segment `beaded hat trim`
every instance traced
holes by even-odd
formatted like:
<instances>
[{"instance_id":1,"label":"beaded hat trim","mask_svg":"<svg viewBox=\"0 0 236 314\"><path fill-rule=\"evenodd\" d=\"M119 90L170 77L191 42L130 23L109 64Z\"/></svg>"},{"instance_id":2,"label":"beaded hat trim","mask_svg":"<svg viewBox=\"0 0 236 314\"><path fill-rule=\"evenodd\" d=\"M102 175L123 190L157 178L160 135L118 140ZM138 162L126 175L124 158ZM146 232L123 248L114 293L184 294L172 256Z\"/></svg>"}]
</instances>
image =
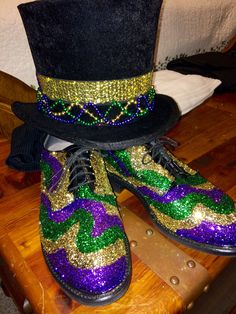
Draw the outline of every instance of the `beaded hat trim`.
<instances>
[{"instance_id":1,"label":"beaded hat trim","mask_svg":"<svg viewBox=\"0 0 236 314\"><path fill-rule=\"evenodd\" d=\"M88 126L103 125L109 125L118 126L130 123L134 119L145 115L152 111L155 105L155 97L156 93L151 84L152 78L152 72L140 76L128 79L104 81L69 81L56 79L38 75L39 83L40 87L37 94L38 110L53 119L68 124L75 124Z\"/></svg>"}]
</instances>

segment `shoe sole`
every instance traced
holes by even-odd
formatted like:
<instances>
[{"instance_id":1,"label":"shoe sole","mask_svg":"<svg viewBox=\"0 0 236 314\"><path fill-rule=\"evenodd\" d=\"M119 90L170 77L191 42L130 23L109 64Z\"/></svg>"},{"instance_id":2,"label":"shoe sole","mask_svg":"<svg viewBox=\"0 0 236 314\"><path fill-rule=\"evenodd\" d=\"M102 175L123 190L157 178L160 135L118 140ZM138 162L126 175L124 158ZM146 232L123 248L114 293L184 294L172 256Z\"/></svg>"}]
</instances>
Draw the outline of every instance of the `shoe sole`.
<instances>
[{"instance_id":1,"label":"shoe sole","mask_svg":"<svg viewBox=\"0 0 236 314\"><path fill-rule=\"evenodd\" d=\"M110 173L108 173L109 180L114 189L121 187L127 189L135 195L136 195L141 202L148 213L154 225L165 235L173 240L178 242L184 245L195 249L215 255L229 256L233 257L236 256L236 247L232 248L233 247L217 247L207 244L198 243L189 239L180 237L170 230L161 224L157 219L155 215L144 198L142 194L133 186L129 183L121 179L117 175ZM118 190L121 191L121 189Z\"/></svg>"}]
</instances>

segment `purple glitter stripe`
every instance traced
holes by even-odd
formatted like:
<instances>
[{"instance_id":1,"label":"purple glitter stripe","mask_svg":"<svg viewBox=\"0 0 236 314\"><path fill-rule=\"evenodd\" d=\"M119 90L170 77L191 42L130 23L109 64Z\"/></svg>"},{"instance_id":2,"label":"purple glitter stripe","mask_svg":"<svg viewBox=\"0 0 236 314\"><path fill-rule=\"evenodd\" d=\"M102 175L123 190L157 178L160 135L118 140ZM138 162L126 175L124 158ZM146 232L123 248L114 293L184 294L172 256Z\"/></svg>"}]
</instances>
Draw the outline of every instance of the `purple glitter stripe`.
<instances>
[{"instance_id":1,"label":"purple glitter stripe","mask_svg":"<svg viewBox=\"0 0 236 314\"><path fill-rule=\"evenodd\" d=\"M206 195L211 198L216 202L220 202L224 194L223 192L216 188L214 188L211 190L207 190L196 188L186 185L179 185L172 188L165 194L161 196L156 193L145 186L139 187L138 189L141 193L146 195L156 201L162 203L169 203L180 199L191 193L196 193L204 195Z\"/></svg>"},{"instance_id":2,"label":"purple glitter stripe","mask_svg":"<svg viewBox=\"0 0 236 314\"><path fill-rule=\"evenodd\" d=\"M190 239L199 243L204 243L213 245L218 246L232 246L236 248L236 223L231 224L226 226L218 225L209 222L203 221L200 225L194 228L187 230L189 229L179 229L176 233L180 236L184 238Z\"/></svg>"},{"instance_id":3,"label":"purple glitter stripe","mask_svg":"<svg viewBox=\"0 0 236 314\"><path fill-rule=\"evenodd\" d=\"M44 161L49 164L53 171L52 177L49 187L48 185L48 189L51 189L51 191L54 191L56 188L60 180L62 173L62 166L60 162L54 157L50 155L48 151L44 150L41 156Z\"/></svg>"},{"instance_id":4,"label":"purple glitter stripe","mask_svg":"<svg viewBox=\"0 0 236 314\"><path fill-rule=\"evenodd\" d=\"M47 255L47 258L54 270L59 276L63 282L67 283L67 284L75 289L93 294L98 294L105 293L110 291L119 285L125 278L126 267L127 267L126 257L124 256L120 258L114 263L110 265L95 269L80 269L75 267L70 264L67 258L66 253L64 249L60 249L55 253Z\"/></svg>"},{"instance_id":5,"label":"purple glitter stripe","mask_svg":"<svg viewBox=\"0 0 236 314\"><path fill-rule=\"evenodd\" d=\"M131 174L128 169L127 169L125 165L112 151L108 151L108 153L114 160L124 173L127 176L131 176Z\"/></svg>"},{"instance_id":6,"label":"purple glitter stripe","mask_svg":"<svg viewBox=\"0 0 236 314\"><path fill-rule=\"evenodd\" d=\"M105 230L114 226L119 226L123 231L123 225L119 217L114 215L108 215L105 208L102 203L94 200L78 199L66 206L60 210L53 212L51 209L51 204L47 196L42 192L41 197L42 204L47 208L48 214L51 220L58 223L63 222L69 218L75 211L81 208L92 214L94 220L94 224L91 236L95 237L100 236Z\"/></svg>"}]
</instances>

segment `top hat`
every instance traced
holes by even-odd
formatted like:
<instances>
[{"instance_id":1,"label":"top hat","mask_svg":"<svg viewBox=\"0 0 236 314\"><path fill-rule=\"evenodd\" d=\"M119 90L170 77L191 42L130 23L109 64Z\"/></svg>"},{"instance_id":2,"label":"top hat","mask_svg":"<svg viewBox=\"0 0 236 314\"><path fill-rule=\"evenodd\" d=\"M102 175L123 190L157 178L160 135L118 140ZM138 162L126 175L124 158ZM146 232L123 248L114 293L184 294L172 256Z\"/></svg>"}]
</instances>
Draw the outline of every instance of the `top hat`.
<instances>
[{"instance_id":1,"label":"top hat","mask_svg":"<svg viewBox=\"0 0 236 314\"><path fill-rule=\"evenodd\" d=\"M24 4L18 6L25 28L35 65L39 86L36 103L28 104L16 102L12 106L13 112L22 120L33 126L59 138L78 144L85 144L103 149L120 149L130 146L144 144L165 133L174 126L179 117L179 110L173 99L164 95L157 94L152 86L153 59L156 37L157 26L162 0L57 0L42 0Z\"/></svg>"}]
</instances>

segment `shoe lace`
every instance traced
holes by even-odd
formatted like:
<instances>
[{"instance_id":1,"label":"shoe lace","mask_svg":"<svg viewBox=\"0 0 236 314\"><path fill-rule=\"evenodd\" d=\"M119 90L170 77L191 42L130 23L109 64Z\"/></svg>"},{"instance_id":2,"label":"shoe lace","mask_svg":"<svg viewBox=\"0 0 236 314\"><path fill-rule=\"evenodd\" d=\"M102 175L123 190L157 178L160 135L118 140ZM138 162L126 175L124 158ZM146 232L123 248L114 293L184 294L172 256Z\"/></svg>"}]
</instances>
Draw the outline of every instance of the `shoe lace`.
<instances>
[{"instance_id":1,"label":"shoe lace","mask_svg":"<svg viewBox=\"0 0 236 314\"><path fill-rule=\"evenodd\" d=\"M187 174L183 168L177 164L177 163L171 156L165 146L166 145L176 148L179 144L174 140L168 137L164 136L165 137L160 137L155 140L151 142L147 145L148 151L143 155L142 162L143 164L147 164L151 162L153 160L157 163L158 163L166 169L174 176L180 176L182 177L187 175Z\"/></svg>"},{"instance_id":2,"label":"shoe lace","mask_svg":"<svg viewBox=\"0 0 236 314\"><path fill-rule=\"evenodd\" d=\"M64 149L67 156L66 161L62 169L55 173L52 178L52 183L54 180L54 184L50 187L49 192L52 192L55 188L60 189L64 183L66 178L66 174L70 171L70 179L68 188L69 192L75 193L77 191L78 187L82 186L86 184L93 184L95 180L94 172L90 162L90 153L92 149L91 147L79 147L75 145L72 145Z\"/></svg>"}]
</instances>

